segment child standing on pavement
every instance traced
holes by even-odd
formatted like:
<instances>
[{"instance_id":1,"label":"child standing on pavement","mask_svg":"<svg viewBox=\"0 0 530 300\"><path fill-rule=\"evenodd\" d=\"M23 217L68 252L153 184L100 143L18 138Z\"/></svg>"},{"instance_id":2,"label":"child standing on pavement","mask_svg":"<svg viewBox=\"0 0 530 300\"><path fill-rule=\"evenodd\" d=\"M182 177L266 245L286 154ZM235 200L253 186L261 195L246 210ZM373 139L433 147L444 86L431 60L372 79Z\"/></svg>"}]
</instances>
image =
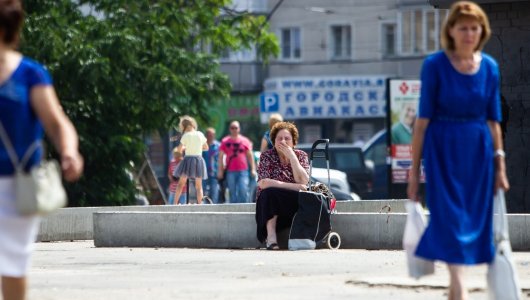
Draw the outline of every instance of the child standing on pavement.
<instances>
[{"instance_id":1,"label":"child standing on pavement","mask_svg":"<svg viewBox=\"0 0 530 300\"><path fill-rule=\"evenodd\" d=\"M168 204L172 205L175 204L175 194L178 183L179 178L174 177L173 174L176 168L183 158L182 152L179 152L177 146L172 150L173 158L170 163L168 169L168 175L170 183L169 188L169 197ZM178 199L178 203L182 204L186 204L186 194L187 186L185 185L182 190L180 198Z\"/></svg>"},{"instance_id":2,"label":"child standing on pavement","mask_svg":"<svg viewBox=\"0 0 530 300\"><path fill-rule=\"evenodd\" d=\"M207 178L207 174L206 165L202 156L202 151L208 150L208 145L206 142L206 138L203 133L197 130L197 124L194 118L187 116L182 116L180 122L179 127L183 134L181 138L180 143L177 149L180 153L185 149L184 159L178 165L173 174L174 176L179 178L177 187L175 193L175 199L179 199L182 189L185 185L188 178L195 178L195 183L197 199L197 203L201 205L203 197L202 180Z\"/></svg>"}]
</instances>

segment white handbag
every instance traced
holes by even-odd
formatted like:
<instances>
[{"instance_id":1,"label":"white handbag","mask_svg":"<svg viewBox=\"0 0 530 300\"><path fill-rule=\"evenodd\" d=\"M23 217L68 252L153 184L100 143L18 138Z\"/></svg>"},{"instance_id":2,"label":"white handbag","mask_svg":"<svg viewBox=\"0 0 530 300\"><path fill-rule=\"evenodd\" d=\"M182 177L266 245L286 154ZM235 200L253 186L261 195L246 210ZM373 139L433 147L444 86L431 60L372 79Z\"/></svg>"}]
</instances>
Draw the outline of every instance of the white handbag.
<instances>
[{"instance_id":1,"label":"white handbag","mask_svg":"<svg viewBox=\"0 0 530 300\"><path fill-rule=\"evenodd\" d=\"M28 173L23 170L27 163L33 152L40 146L40 141L36 141L29 147L20 162L15 150L1 122L0 123L0 137L4 144L15 170L16 209L22 215L34 215L39 214L41 215L49 213L59 208L67 206L67 196L62 184L60 167L57 161L51 160L41 162L40 165L33 166Z\"/></svg>"},{"instance_id":2,"label":"white handbag","mask_svg":"<svg viewBox=\"0 0 530 300\"><path fill-rule=\"evenodd\" d=\"M408 201L405 204L407 212L407 216L403 238L403 247L406 253L407 257L408 272L410 277L417 279L423 276L435 273L434 272L434 261L424 259L416 256L415 253L417 246L422 236L426 226L426 219L421 206L418 202Z\"/></svg>"},{"instance_id":3,"label":"white handbag","mask_svg":"<svg viewBox=\"0 0 530 300\"><path fill-rule=\"evenodd\" d=\"M519 282L512 256L512 251L509 239L505 199L503 190L500 188L494 198L493 219L493 227L494 241L496 249L494 260L488 265L487 279L488 285L489 299L496 300L517 300L521 299L521 291Z\"/></svg>"}]
</instances>

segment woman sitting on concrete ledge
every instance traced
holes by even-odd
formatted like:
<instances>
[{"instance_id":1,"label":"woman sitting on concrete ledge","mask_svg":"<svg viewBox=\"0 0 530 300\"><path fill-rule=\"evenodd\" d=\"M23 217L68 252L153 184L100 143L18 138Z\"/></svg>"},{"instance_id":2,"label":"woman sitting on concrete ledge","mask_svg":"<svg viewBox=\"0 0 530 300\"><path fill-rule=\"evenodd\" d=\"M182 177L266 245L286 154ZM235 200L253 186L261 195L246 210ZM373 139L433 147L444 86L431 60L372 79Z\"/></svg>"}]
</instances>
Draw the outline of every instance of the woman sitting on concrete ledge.
<instances>
[{"instance_id":1,"label":"woman sitting on concrete ledge","mask_svg":"<svg viewBox=\"0 0 530 300\"><path fill-rule=\"evenodd\" d=\"M274 125L270 133L271 140L274 146L273 148L262 153L258 167L258 188L256 206L257 237L260 242L266 242L266 246L268 250L279 250L276 232L281 230L290 226L293 218L298 209L298 194L301 189L304 189L309 179L309 163L307 154L303 151L294 148L298 141L298 130L294 124L287 122L279 122Z\"/></svg>"}]
</instances>

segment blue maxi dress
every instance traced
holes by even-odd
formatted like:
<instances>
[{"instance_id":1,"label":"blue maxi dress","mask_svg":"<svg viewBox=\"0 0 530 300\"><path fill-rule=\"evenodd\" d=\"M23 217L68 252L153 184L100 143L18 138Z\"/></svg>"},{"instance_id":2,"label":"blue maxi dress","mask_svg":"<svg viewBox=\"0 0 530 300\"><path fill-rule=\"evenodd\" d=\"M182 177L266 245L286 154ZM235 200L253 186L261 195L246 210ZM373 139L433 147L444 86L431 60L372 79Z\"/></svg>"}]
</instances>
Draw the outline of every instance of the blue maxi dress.
<instances>
[{"instance_id":1,"label":"blue maxi dress","mask_svg":"<svg viewBox=\"0 0 530 300\"><path fill-rule=\"evenodd\" d=\"M460 73L453 67L445 53L441 51L427 57L422 68L421 77L422 83L418 117L430 119L424 138L423 152L426 180L426 199L430 214L430 220L416 251L416 255L432 260L439 260L453 264L475 264L491 262L494 255L492 227L492 216L495 168L493 143L487 120L500 122L501 118L499 84L499 73L497 64L492 57L483 54L479 69L475 74L469 75Z\"/></svg>"}]
</instances>

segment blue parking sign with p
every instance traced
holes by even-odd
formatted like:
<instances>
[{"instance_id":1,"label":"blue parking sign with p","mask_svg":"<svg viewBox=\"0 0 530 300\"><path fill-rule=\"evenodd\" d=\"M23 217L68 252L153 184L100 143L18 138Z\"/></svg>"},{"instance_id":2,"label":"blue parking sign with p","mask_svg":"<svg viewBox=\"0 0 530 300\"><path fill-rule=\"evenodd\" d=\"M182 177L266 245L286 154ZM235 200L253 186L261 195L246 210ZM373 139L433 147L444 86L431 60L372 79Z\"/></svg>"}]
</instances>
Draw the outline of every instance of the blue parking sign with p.
<instances>
[{"instance_id":1,"label":"blue parking sign with p","mask_svg":"<svg viewBox=\"0 0 530 300\"><path fill-rule=\"evenodd\" d=\"M260 112L266 113L273 112L278 112L279 110L279 98L278 94L265 92L260 95Z\"/></svg>"}]
</instances>

